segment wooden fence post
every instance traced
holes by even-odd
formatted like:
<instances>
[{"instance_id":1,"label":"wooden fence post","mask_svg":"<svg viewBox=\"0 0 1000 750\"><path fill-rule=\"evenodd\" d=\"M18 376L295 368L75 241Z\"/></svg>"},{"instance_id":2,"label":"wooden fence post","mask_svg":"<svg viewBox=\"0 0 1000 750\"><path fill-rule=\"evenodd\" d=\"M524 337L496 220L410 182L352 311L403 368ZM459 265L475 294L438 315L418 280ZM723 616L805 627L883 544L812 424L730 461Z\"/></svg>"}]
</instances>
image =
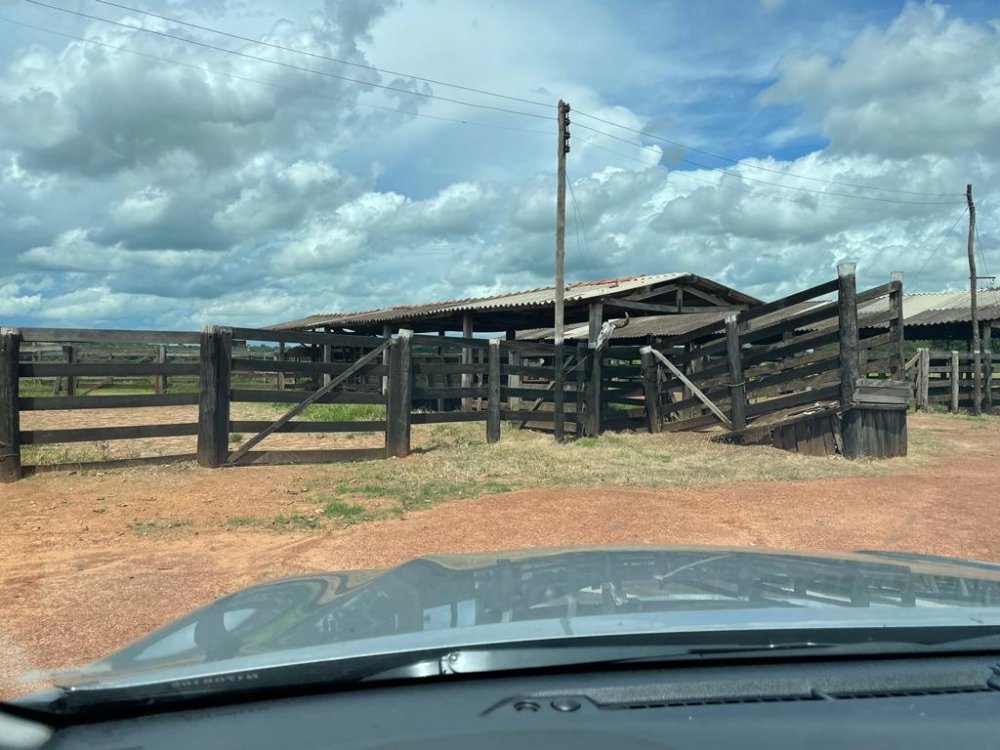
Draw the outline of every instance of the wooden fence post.
<instances>
[{"instance_id":1,"label":"wooden fence post","mask_svg":"<svg viewBox=\"0 0 1000 750\"><path fill-rule=\"evenodd\" d=\"M742 356L740 340L740 333L737 313L731 313L725 317L727 352L729 368L731 406L730 411L730 420L732 424L732 430L742 430L746 428L746 391L742 363Z\"/></svg>"},{"instance_id":2,"label":"wooden fence post","mask_svg":"<svg viewBox=\"0 0 1000 750\"><path fill-rule=\"evenodd\" d=\"M564 440L565 416L565 391L564 354L564 344L554 345L553 367L554 371L553 402L553 430L555 441L560 442Z\"/></svg>"},{"instance_id":3,"label":"wooden fence post","mask_svg":"<svg viewBox=\"0 0 1000 750\"><path fill-rule=\"evenodd\" d=\"M487 423L487 442L492 444L500 441L501 425L501 380L500 357L500 339L491 339L489 343L488 358L488 400Z\"/></svg>"},{"instance_id":4,"label":"wooden fence post","mask_svg":"<svg viewBox=\"0 0 1000 750\"><path fill-rule=\"evenodd\" d=\"M855 262L843 262L838 265L838 303L840 378L840 404L843 411L842 418L843 455L848 458L855 458L861 455L862 438L861 431L862 425L859 412L853 409L855 392L860 371L859 360L859 339L857 313Z\"/></svg>"},{"instance_id":5,"label":"wooden fence post","mask_svg":"<svg viewBox=\"0 0 1000 750\"><path fill-rule=\"evenodd\" d=\"M959 409L960 387L960 377L959 354L958 350L952 350L951 354L949 380L950 380L950 413L957 413Z\"/></svg>"},{"instance_id":6,"label":"wooden fence post","mask_svg":"<svg viewBox=\"0 0 1000 750\"><path fill-rule=\"evenodd\" d=\"M70 364L74 363L76 359L75 355L76 351L73 345L63 345L62 349L64 362ZM65 395L70 397L75 395L76 391L76 377L73 375L66 375L66 381Z\"/></svg>"},{"instance_id":7,"label":"wooden fence post","mask_svg":"<svg viewBox=\"0 0 1000 750\"><path fill-rule=\"evenodd\" d=\"M154 392L157 394L164 394L167 390L167 375L157 375L154 379ZM166 349L165 345L159 345L157 348L156 357L156 361L158 364L162 364L166 363Z\"/></svg>"},{"instance_id":8,"label":"wooden fence post","mask_svg":"<svg viewBox=\"0 0 1000 750\"><path fill-rule=\"evenodd\" d=\"M927 411L929 404L930 359L930 352L928 348L920 348L919 372L921 377L920 384L920 390L918 396L918 408L923 411Z\"/></svg>"},{"instance_id":9,"label":"wooden fence post","mask_svg":"<svg viewBox=\"0 0 1000 750\"><path fill-rule=\"evenodd\" d=\"M599 436L601 432L602 390L602 353L600 349L594 347L591 351L592 361L590 371L590 378L587 384L588 391L587 406L588 410L587 427L587 435L594 437Z\"/></svg>"},{"instance_id":10,"label":"wooden fence post","mask_svg":"<svg viewBox=\"0 0 1000 750\"><path fill-rule=\"evenodd\" d=\"M286 377L285 372L279 370L277 374L277 389L280 391L284 391L286 387ZM285 341L280 341L278 345L277 361L280 363L286 361Z\"/></svg>"},{"instance_id":11,"label":"wooden fence post","mask_svg":"<svg viewBox=\"0 0 1000 750\"><path fill-rule=\"evenodd\" d=\"M216 468L227 463L229 446L230 396L230 368L232 333L227 329L216 326L207 326L201 332L199 368L199 415L197 449L198 464L204 467Z\"/></svg>"},{"instance_id":12,"label":"wooden fence post","mask_svg":"<svg viewBox=\"0 0 1000 750\"><path fill-rule=\"evenodd\" d=\"M324 364L328 364L332 363L332 346L328 344L324 344L322 347L322 361ZM322 386L328 385L332 378L332 375L328 372L324 372L321 381Z\"/></svg>"},{"instance_id":13,"label":"wooden fence post","mask_svg":"<svg viewBox=\"0 0 1000 750\"><path fill-rule=\"evenodd\" d=\"M992 360L992 321L987 320L983 323L981 340L982 344L984 365L983 370L983 408L989 411L993 405L992 382L993 367Z\"/></svg>"},{"instance_id":14,"label":"wooden fence post","mask_svg":"<svg viewBox=\"0 0 1000 750\"><path fill-rule=\"evenodd\" d=\"M474 334L473 316L471 312L465 312L462 317L462 334L463 338L472 338ZM467 346L463 346L461 352L461 363L464 365L469 365L473 363L473 349ZM472 373L463 372L461 376L461 388L468 388L472 387L473 381ZM472 407L472 397L463 396L461 400L461 407L462 411L471 411Z\"/></svg>"},{"instance_id":15,"label":"wooden fence post","mask_svg":"<svg viewBox=\"0 0 1000 750\"><path fill-rule=\"evenodd\" d=\"M642 368L642 376L647 426L650 433L661 433L661 420L658 381L659 377L659 365L651 346L645 346L640 349Z\"/></svg>"},{"instance_id":16,"label":"wooden fence post","mask_svg":"<svg viewBox=\"0 0 1000 750\"><path fill-rule=\"evenodd\" d=\"M905 338L903 315L903 272L895 271L890 274L889 306L892 317L889 322L889 332L890 336L889 349L889 366L891 377L897 379L903 379Z\"/></svg>"},{"instance_id":17,"label":"wooden fence post","mask_svg":"<svg viewBox=\"0 0 1000 750\"><path fill-rule=\"evenodd\" d=\"M586 375L586 361L588 350L587 345L583 342L579 342L577 348L577 362L575 367L576 379L575 427L575 433L576 437L582 437L585 433L584 415L585 411L584 405L585 401Z\"/></svg>"},{"instance_id":18,"label":"wooden fence post","mask_svg":"<svg viewBox=\"0 0 1000 750\"><path fill-rule=\"evenodd\" d=\"M386 421L386 446L387 456L404 457L410 454L412 392L412 330L401 329L397 338L392 340L389 348L387 410Z\"/></svg>"},{"instance_id":19,"label":"wooden fence post","mask_svg":"<svg viewBox=\"0 0 1000 750\"><path fill-rule=\"evenodd\" d=\"M20 337L18 329L2 328L0 332L0 483L15 482L21 478L21 464L19 414L19 381L18 372Z\"/></svg>"}]
</instances>

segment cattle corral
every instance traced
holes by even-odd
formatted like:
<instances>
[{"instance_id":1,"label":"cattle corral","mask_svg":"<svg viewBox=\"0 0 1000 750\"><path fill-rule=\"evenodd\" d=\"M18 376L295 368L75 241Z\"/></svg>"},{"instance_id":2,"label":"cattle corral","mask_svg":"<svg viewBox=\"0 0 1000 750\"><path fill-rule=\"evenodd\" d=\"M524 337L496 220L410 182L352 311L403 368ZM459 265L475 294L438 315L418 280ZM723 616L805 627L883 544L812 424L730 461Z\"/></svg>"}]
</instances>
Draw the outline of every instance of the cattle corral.
<instances>
[{"instance_id":1,"label":"cattle corral","mask_svg":"<svg viewBox=\"0 0 1000 750\"><path fill-rule=\"evenodd\" d=\"M906 383L901 280L858 292L852 264L845 264L836 279L766 304L757 301L679 317L697 319L669 337L649 336L645 342L616 342L617 323L605 321L596 340L561 346L515 336L492 339L416 334L407 329L379 337L356 332L210 327L200 333L58 329L4 329L0 351L0 479L11 482L24 474L78 462L22 462L21 454L39 456L38 445L154 440L184 449L105 458L116 461L159 463L196 459L204 467L369 459L408 455L414 425L481 421L487 443L500 441L502 425L549 430L559 440L631 428L657 433L721 427L731 442L767 442L778 447L823 455L890 457L906 454L905 412L911 393ZM104 419L96 426L83 420L90 409L198 407L179 422L145 421L139 424ZM279 437L285 434L381 434L383 440L291 447ZM365 417L314 416L320 406L372 406ZM664 305L617 297L589 303L592 311L607 305L660 310ZM155 355L116 361L113 347L129 344L153 347ZM637 287L646 300L667 293L661 285ZM68 424L32 415L52 411L66 413ZM59 361L46 361L37 346L63 353ZM290 358L284 346L291 345L307 356ZM151 393L133 390L144 377ZM108 391L118 378L129 390ZM278 405L274 413L253 408L264 404ZM234 434L246 438L231 446Z\"/></svg>"}]
</instances>

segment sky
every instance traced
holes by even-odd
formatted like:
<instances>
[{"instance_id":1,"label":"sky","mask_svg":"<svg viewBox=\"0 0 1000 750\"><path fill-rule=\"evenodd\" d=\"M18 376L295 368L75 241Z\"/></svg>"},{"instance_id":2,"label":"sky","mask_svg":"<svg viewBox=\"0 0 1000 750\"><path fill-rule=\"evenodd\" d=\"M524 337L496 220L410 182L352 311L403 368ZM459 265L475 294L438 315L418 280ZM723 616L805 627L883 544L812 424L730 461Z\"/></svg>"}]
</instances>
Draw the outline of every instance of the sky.
<instances>
[{"instance_id":1,"label":"sky","mask_svg":"<svg viewBox=\"0 0 1000 750\"><path fill-rule=\"evenodd\" d=\"M1000 273L1000 7L990 0L949 3L804 0L631 1L323 0L38 0L0 1L0 325L195 329L205 324L263 325L311 314L488 294L552 284L555 234L556 101L571 105L566 275L570 281L678 271L697 273L767 300L834 277L837 262L856 261L861 285L876 285L901 269L908 292L967 286L965 184L973 184L978 213L979 274Z\"/></svg>"}]
</instances>

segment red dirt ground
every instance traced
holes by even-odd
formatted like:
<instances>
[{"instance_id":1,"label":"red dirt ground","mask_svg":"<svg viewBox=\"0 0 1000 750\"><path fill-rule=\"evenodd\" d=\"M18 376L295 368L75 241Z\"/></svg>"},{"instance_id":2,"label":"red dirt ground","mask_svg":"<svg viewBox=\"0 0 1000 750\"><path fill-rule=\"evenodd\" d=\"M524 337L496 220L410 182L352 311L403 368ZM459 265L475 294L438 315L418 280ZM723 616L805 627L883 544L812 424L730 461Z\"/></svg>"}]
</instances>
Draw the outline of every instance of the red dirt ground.
<instances>
[{"instance_id":1,"label":"red dirt ground","mask_svg":"<svg viewBox=\"0 0 1000 750\"><path fill-rule=\"evenodd\" d=\"M0 699L22 693L30 687L15 681L18 673L55 668L99 657L175 617L226 592L268 578L308 571L386 566L421 554L605 543L713 544L809 550L894 549L1000 560L1000 526L995 522L1000 470L1000 443L970 441L958 420L923 415L911 421L910 429L931 429L948 443L950 453L930 464L876 477L724 484L702 488L664 490L564 488L524 491L449 502L402 517L341 528L290 533L220 528L219 520L240 511L286 512L304 506L304 480L316 467L254 467L229 471L165 468L126 473L44 475L0 489L5 526L0 554ZM138 536L127 525L154 502L160 515L194 519L191 525Z\"/></svg>"}]
</instances>

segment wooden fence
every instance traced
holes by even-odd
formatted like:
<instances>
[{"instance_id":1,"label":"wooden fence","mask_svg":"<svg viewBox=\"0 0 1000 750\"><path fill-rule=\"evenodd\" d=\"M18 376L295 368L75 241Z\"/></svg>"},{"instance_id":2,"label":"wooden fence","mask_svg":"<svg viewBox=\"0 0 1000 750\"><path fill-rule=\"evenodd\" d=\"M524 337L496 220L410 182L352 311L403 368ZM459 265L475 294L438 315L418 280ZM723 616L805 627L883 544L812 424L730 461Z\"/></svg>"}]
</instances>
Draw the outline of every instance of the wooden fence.
<instances>
[{"instance_id":1,"label":"wooden fence","mask_svg":"<svg viewBox=\"0 0 1000 750\"><path fill-rule=\"evenodd\" d=\"M844 443L837 450L849 456L867 454L863 425L879 422L861 414L866 411L906 409L896 396L881 407L858 398L858 387L872 388L871 382L880 378L896 382L903 376L902 280L895 276L884 285L857 292L853 264L841 264L838 278L776 301L728 316L723 324L713 323L669 340L666 345L642 349L647 424L652 431L681 431L720 423L734 438L741 438L752 423L796 419L804 411L842 414ZM826 436L803 425L796 433L805 441L828 447ZM881 301L868 312L859 319L859 305ZM835 293L835 300L817 299Z\"/></svg>"},{"instance_id":2,"label":"wooden fence","mask_svg":"<svg viewBox=\"0 0 1000 750\"><path fill-rule=\"evenodd\" d=\"M586 359L568 359L552 345L508 341L414 335L406 330L393 339L355 335L212 326L200 333L161 331L117 331L90 329L3 329L0 338L0 481L13 481L25 475L66 465L22 465L22 446L196 436L196 452L141 456L92 463L101 467L197 460L203 467L356 460L408 455L411 425L453 422L484 422L487 441L497 442L504 419L516 426L539 425L561 436L583 431ZM196 405L197 417L184 422L21 430L21 413L46 410L125 409ZM257 446L275 433L338 433L342 432L383 433L383 447L321 450L264 450ZM370 404L384 407L385 418L343 421L297 419L311 404ZM276 419L232 419L231 405L249 403L288 404L288 410ZM278 356L266 357L246 346L252 340L277 349ZM230 447L233 435L250 435L239 446Z\"/></svg>"},{"instance_id":3,"label":"wooden fence","mask_svg":"<svg viewBox=\"0 0 1000 750\"><path fill-rule=\"evenodd\" d=\"M933 404L947 405L950 412L973 408L974 380L974 354L966 352L938 350L922 348L906 363L907 379L914 385L916 409L923 411ZM1000 353L984 351L981 357L982 374L981 384L982 410L988 412L1000 407Z\"/></svg>"}]
</instances>

